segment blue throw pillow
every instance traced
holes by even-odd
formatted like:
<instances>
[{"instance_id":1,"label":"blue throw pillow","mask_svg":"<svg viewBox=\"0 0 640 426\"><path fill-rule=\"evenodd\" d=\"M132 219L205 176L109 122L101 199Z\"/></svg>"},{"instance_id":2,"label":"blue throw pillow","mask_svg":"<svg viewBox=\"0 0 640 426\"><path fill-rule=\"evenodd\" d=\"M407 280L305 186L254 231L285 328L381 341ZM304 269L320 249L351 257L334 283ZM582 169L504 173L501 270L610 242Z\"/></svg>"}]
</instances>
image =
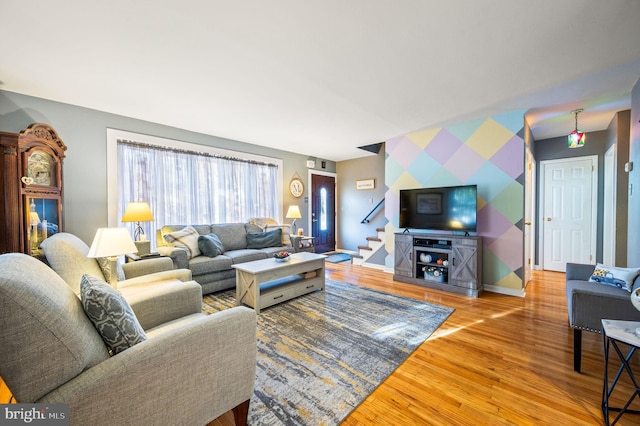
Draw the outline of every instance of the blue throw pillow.
<instances>
[{"instance_id":1,"label":"blue throw pillow","mask_svg":"<svg viewBox=\"0 0 640 426\"><path fill-rule=\"evenodd\" d=\"M201 235L198 238L198 247L201 253L206 256L211 257L215 257L223 253L224 253L224 247L218 236L212 233L211 234Z\"/></svg>"},{"instance_id":2,"label":"blue throw pillow","mask_svg":"<svg viewBox=\"0 0 640 426\"><path fill-rule=\"evenodd\" d=\"M279 228L271 231L261 232L251 232L247 233L247 248L256 249L264 248L269 247L278 247L282 246L282 230Z\"/></svg>"}]
</instances>

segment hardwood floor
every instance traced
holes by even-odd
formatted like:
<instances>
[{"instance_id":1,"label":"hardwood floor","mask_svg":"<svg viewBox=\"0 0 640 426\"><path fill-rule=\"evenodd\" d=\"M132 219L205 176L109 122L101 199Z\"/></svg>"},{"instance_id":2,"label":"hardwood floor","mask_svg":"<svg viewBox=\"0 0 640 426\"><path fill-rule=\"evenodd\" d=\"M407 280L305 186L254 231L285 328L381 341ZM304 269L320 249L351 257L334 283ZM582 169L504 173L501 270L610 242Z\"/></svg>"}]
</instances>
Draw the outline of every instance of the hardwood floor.
<instances>
[{"instance_id":1,"label":"hardwood floor","mask_svg":"<svg viewBox=\"0 0 640 426\"><path fill-rule=\"evenodd\" d=\"M369 268L351 265L346 263L327 264L327 277L451 307L457 309L442 326L424 343L343 422L346 426L380 425L603 425L601 410L603 363L602 336L594 333L583 332L582 374L573 372L573 346L572 332L568 325L563 273L535 272L523 298L486 292L479 298L475 299L393 281L391 274ZM632 392L630 380L623 376L614 403L620 407ZM624 414L618 425L640 424L640 414ZM233 417L228 413L211 423L217 425L234 425ZM640 372L640 363L634 361L634 367ZM610 368L618 368L612 361Z\"/></svg>"}]
</instances>

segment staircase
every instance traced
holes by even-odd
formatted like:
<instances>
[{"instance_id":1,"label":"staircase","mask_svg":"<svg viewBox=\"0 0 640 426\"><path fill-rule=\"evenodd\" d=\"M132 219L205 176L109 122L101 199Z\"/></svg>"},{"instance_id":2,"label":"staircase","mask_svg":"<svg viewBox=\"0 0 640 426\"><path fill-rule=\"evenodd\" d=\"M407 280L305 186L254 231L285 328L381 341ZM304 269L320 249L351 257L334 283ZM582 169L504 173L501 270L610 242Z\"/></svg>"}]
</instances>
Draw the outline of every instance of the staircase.
<instances>
[{"instance_id":1,"label":"staircase","mask_svg":"<svg viewBox=\"0 0 640 426\"><path fill-rule=\"evenodd\" d=\"M385 228L376 228L377 235L374 237L366 237L367 245L358 246L358 254L351 254L353 265L361 265L367 261L380 248L384 245L385 232Z\"/></svg>"}]
</instances>

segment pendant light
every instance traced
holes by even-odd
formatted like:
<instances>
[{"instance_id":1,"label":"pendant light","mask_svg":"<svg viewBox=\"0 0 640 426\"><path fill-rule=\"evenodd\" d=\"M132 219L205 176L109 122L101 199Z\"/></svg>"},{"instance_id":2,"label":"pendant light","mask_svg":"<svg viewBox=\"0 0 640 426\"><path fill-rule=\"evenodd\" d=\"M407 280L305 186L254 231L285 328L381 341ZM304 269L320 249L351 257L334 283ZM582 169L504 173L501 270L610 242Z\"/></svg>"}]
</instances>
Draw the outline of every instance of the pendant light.
<instances>
[{"instance_id":1,"label":"pendant light","mask_svg":"<svg viewBox=\"0 0 640 426\"><path fill-rule=\"evenodd\" d=\"M578 114L584 110L582 109L577 109L570 112L575 115L575 129L568 136L568 148L578 148L584 146L586 136L585 133L578 130Z\"/></svg>"}]
</instances>

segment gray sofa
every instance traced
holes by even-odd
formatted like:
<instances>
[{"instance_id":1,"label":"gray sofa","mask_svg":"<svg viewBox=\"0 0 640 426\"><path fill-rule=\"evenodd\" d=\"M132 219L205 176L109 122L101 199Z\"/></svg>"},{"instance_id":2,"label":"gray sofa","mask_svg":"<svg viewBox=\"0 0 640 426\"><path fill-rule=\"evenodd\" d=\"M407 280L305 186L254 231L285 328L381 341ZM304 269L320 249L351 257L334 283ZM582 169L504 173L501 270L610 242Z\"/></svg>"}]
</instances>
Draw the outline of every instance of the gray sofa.
<instances>
[{"instance_id":1,"label":"gray sofa","mask_svg":"<svg viewBox=\"0 0 640 426\"><path fill-rule=\"evenodd\" d=\"M628 290L588 281L595 269L595 265L567 263L566 270L566 295L569 320L569 324L573 328L574 348L574 370L580 373L581 365L582 330L584 330L602 334L602 329L601 319L606 319L640 321L640 312L632 304L630 298L631 294ZM640 277L637 277L633 284L633 290L640 286Z\"/></svg>"},{"instance_id":2,"label":"gray sofa","mask_svg":"<svg viewBox=\"0 0 640 426\"><path fill-rule=\"evenodd\" d=\"M176 268L186 268L192 271L192 279L201 284L203 295L228 289L235 288L236 271L231 265L256 260L265 259L280 251L296 252L295 247L299 247L299 237L290 235L286 225L272 226L264 228L252 223L225 223L227 224L191 225L201 235L214 234L218 237L224 248L224 252L214 257L201 255L189 258L188 250L172 246L163 236L167 234L184 229L186 225L166 225L157 231L157 252L172 259ZM281 229L281 245L268 247L257 247L248 243L249 234L268 232L276 229Z\"/></svg>"}]
</instances>

